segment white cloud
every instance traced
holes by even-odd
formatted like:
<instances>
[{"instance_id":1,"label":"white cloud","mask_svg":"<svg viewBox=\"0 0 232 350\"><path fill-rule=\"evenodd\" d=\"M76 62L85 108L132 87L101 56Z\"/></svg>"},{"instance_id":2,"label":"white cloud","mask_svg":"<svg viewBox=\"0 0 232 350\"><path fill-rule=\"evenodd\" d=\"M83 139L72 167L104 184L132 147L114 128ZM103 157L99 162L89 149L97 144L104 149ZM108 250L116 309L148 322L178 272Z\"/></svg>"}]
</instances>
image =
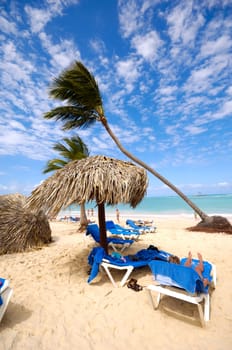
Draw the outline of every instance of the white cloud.
<instances>
[{"instance_id":1,"label":"white cloud","mask_svg":"<svg viewBox=\"0 0 232 350\"><path fill-rule=\"evenodd\" d=\"M217 39L205 42L203 44L201 48L200 55L204 57L211 55L221 54L231 49L232 45L232 41L228 35L224 35L217 38Z\"/></svg>"},{"instance_id":2,"label":"white cloud","mask_svg":"<svg viewBox=\"0 0 232 350\"><path fill-rule=\"evenodd\" d=\"M13 73L12 78L16 80L19 79L24 79L28 76L31 72L35 71L35 68L33 67L33 63L28 59L21 53L17 51L17 47L13 41L7 41L0 46L0 49L3 57L0 66L4 71Z\"/></svg>"},{"instance_id":3,"label":"white cloud","mask_svg":"<svg viewBox=\"0 0 232 350\"><path fill-rule=\"evenodd\" d=\"M194 125L190 125L188 126L187 126L184 128L189 134L194 135L200 134L206 131L207 131L207 129L199 126Z\"/></svg>"},{"instance_id":4,"label":"white cloud","mask_svg":"<svg viewBox=\"0 0 232 350\"><path fill-rule=\"evenodd\" d=\"M25 12L27 13L31 29L32 33L37 33L41 31L46 25L50 20L52 17L52 13L50 12L46 9L42 9L34 8L29 5L26 5L25 8Z\"/></svg>"},{"instance_id":5,"label":"white cloud","mask_svg":"<svg viewBox=\"0 0 232 350\"><path fill-rule=\"evenodd\" d=\"M25 126L21 123L15 120L10 120L9 123L9 127L13 129L15 128L15 129L23 131L27 131L26 130Z\"/></svg>"},{"instance_id":6,"label":"white cloud","mask_svg":"<svg viewBox=\"0 0 232 350\"><path fill-rule=\"evenodd\" d=\"M159 93L163 95L170 95L177 91L177 87L175 86L165 86L167 87L162 87L159 89Z\"/></svg>"},{"instance_id":7,"label":"white cloud","mask_svg":"<svg viewBox=\"0 0 232 350\"><path fill-rule=\"evenodd\" d=\"M76 48L74 42L71 40L63 40L58 44L53 44L52 41L51 37L46 34L45 32L40 32L39 37L44 48L47 51L51 58L50 61L51 61L51 65L58 71L61 69L67 68L74 60L80 60L80 53Z\"/></svg>"},{"instance_id":8,"label":"white cloud","mask_svg":"<svg viewBox=\"0 0 232 350\"><path fill-rule=\"evenodd\" d=\"M132 36L145 28L149 29L152 25L152 10L154 6L161 2L158 0L119 0L118 2L119 18L120 30L124 38L128 38Z\"/></svg>"},{"instance_id":9,"label":"white cloud","mask_svg":"<svg viewBox=\"0 0 232 350\"><path fill-rule=\"evenodd\" d=\"M7 33L7 34L11 33L13 34L17 34L17 28L15 23L8 20L2 16L0 14L0 25L1 31Z\"/></svg>"},{"instance_id":10,"label":"white cloud","mask_svg":"<svg viewBox=\"0 0 232 350\"><path fill-rule=\"evenodd\" d=\"M225 101L219 110L211 115L209 118L211 120L223 119L224 118L229 116L232 117L232 100L228 101Z\"/></svg>"},{"instance_id":11,"label":"white cloud","mask_svg":"<svg viewBox=\"0 0 232 350\"><path fill-rule=\"evenodd\" d=\"M139 55L143 57L145 60L152 61L156 58L158 57L157 52L159 48L162 44L162 42L160 39L158 34L153 30L144 35L137 35L132 39L131 44L132 42L132 47L134 47Z\"/></svg>"},{"instance_id":12,"label":"white cloud","mask_svg":"<svg viewBox=\"0 0 232 350\"><path fill-rule=\"evenodd\" d=\"M123 61L119 61L116 63L116 67L117 71L119 77L124 79L126 84L127 90L132 92L134 84L136 82L140 75L138 62L134 59L133 58L129 58L129 59Z\"/></svg>"},{"instance_id":13,"label":"white cloud","mask_svg":"<svg viewBox=\"0 0 232 350\"><path fill-rule=\"evenodd\" d=\"M220 187L225 187L230 186L230 183L226 182L220 182L216 185Z\"/></svg>"},{"instance_id":14,"label":"white cloud","mask_svg":"<svg viewBox=\"0 0 232 350\"><path fill-rule=\"evenodd\" d=\"M169 25L169 35L174 43L182 43L185 45L190 44L195 41L195 38L199 29L204 23L204 17L194 9L196 11L193 11L193 1L188 1L186 2L181 2L181 4L177 6L168 14L167 18L167 22Z\"/></svg>"},{"instance_id":15,"label":"white cloud","mask_svg":"<svg viewBox=\"0 0 232 350\"><path fill-rule=\"evenodd\" d=\"M29 5L26 5L24 9L28 17L28 18L32 33L37 33L41 32L49 21L53 18L59 15L62 15L63 9L67 6L74 4L78 4L80 0L47 0L47 7L43 8L36 8Z\"/></svg>"},{"instance_id":16,"label":"white cloud","mask_svg":"<svg viewBox=\"0 0 232 350\"><path fill-rule=\"evenodd\" d=\"M228 95L232 95L232 86L230 86L229 88L228 86L227 93Z\"/></svg>"},{"instance_id":17,"label":"white cloud","mask_svg":"<svg viewBox=\"0 0 232 350\"><path fill-rule=\"evenodd\" d=\"M138 5L138 2L134 0L120 0L118 1L119 11L119 21L121 28L122 35L126 38L127 38L135 32L140 28L141 28L142 24L139 19L140 19L141 14L140 9Z\"/></svg>"},{"instance_id":18,"label":"white cloud","mask_svg":"<svg viewBox=\"0 0 232 350\"><path fill-rule=\"evenodd\" d=\"M194 69L192 69L191 74L186 83L183 90L190 92L203 93L215 95L215 91L217 94L224 86L224 78L228 79L228 74L227 70L226 70L230 63L230 56L227 54L220 54L222 55L217 55L206 61L203 66L198 66Z\"/></svg>"}]
</instances>

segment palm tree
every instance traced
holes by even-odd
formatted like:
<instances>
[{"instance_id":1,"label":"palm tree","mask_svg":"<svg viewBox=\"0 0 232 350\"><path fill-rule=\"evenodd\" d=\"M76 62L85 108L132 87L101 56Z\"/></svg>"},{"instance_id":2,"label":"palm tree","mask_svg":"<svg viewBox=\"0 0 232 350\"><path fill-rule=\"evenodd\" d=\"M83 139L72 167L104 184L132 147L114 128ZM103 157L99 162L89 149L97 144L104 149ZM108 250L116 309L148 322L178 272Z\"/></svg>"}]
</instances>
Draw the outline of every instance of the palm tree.
<instances>
[{"instance_id":1,"label":"palm tree","mask_svg":"<svg viewBox=\"0 0 232 350\"><path fill-rule=\"evenodd\" d=\"M85 144L79 136L74 136L70 138L63 138L63 140L67 145L67 146L59 142L54 145L53 148L56 151L64 158L62 159L56 158L48 161L46 167L44 168L43 173L47 173L53 171L55 171L62 168L71 161L78 160L89 157L89 153L87 145ZM80 229L87 227L88 221L85 209L85 205L84 203L80 205Z\"/></svg>"},{"instance_id":2,"label":"palm tree","mask_svg":"<svg viewBox=\"0 0 232 350\"><path fill-rule=\"evenodd\" d=\"M61 73L59 77L54 79L50 89L50 96L56 99L67 102L68 105L57 107L48 112L43 116L47 119L51 119L60 120L64 123L62 128L65 130L76 128L84 128L92 125L97 121L101 122L105 129L121 151L125 155L136 163L143 167L159 179L176 193L199 215L202 220L202 224L212 228L214 224L214 220L207 215L190 200L187 196L168 180L144 162L133 155L124 148L109 126L106 116L105 116L103 104L98 85L94 77L82 63L76 60L73 65Z\"/></svg>"}]
</instances>

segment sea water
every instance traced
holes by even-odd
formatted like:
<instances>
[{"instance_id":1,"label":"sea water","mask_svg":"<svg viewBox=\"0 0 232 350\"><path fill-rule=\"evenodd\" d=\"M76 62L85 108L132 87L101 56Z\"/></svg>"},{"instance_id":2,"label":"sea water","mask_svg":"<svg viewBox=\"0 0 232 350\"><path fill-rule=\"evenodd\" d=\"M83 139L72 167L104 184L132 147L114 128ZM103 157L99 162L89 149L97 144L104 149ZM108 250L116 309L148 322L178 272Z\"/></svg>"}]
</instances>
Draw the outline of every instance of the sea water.
<instances>
[{"instance_id":1,"label":"sea water","mask_svg":"<svg viewBox=\"0 0 232 350\"><path fill-rule=\"evenodd\" d=\"M189 215L193 215L194 211L181 197L177 196L165 196L149 197L147 196L138 204L136 208L131 208L130 205L123 204L119 204L116 206L112 206L106 205L105 208L106 214L110 215L115 214L116 208L118 208L121 216L130 215L136 216L141 215L147 215L151 216L160 215L174 215L178 214ZM213 194L211 195L199 195L187 196L191 201L206 214L215 215L219 215L232 216L232 194ZM73 204L62 211L62 215L79 214L80 208L77 204ZM97 207L95 202L90 202L85 204L86 211L91 215L92 208L95 216L97 211Z\"/></svg>"}]
</instances>

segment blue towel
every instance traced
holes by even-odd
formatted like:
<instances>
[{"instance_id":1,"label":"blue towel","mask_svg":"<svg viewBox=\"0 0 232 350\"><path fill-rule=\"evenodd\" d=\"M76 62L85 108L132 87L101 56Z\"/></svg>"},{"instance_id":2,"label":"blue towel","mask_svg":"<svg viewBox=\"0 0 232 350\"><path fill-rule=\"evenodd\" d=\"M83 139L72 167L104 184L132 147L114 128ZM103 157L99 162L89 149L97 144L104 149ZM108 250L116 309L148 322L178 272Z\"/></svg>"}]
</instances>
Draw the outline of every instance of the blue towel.
<instances>
[{"instance_id":1,"label":"blue towel","mask_svg":"<svg viewBox=\"0 0 232 350\"><path fill-rule=\"evenodd\" d=\"M116 235L120 235L120 234L128 236L137 234L138 236L139 234L139 232L137 231L131 231L117 224L116 224L111 220L107 221L106 222L106 229L111 232L111 233Z\"/></svg>"},{"instance_id":2,"label":"blue towel","mask_svg":"<svg viewBox=\"0 0 232 350\"><path fill-rule=\"evenodd\" d=\"M113 251L112 255L107 255L102 247L94 247L88 257L88 263L92 266L89 278L87 279L89 284L97 275L99 271L99 266L103 258L107 260L110 263L119 266L133 266L136 268L146 266L154 259L162 259L166 261L170 254L165 252L154 249L143 249L137 252L136 254L132 255L123 256L119 253L115 254Z\"/></svg>"},{"instance_id":3,"label":"blue towel","mask_svg":"<svg viewBox=\"0 0 232 350\"><path fill-rule=\"evenodd\" d=\"M203 270L202 274L203 278L207 278L210 281L212 281L211 270L212 270L212 266L209 262L205 261L203 261L204 270ZM197 265L198 265L199 261L198 259L192 259L192 267L194 270ZM180 265L184 265L188 258L182 258L180 263L182 264Z\"/></svg>"},{"instance_id":4,"label":"blue towel","mask_svg":"<svg viewBox=\"0 0 232 350\"><path fill-rule=\"evenodd\" d=\"M5 279L1 278L0 279L0 290L3 285L5 281ZM0 307L3 303L3 301L0 294Z\"/></svg>"},{"instance_id":5,"label":"blue towel","mask_svg":"<svg viewBox=\"0 0 232 350\"><path fill-rule=\"evenodd\" d=\"M90 283L97 275L99 271L99 266L103 258L106 254L103 248L101 247L95 247L91 252L88 257L88 263L92 266L90 274L88 279L88 283Z\"/></svg>"},{"instance_id":6,"label":"blue towel","mask_svg":"<svg viewBox=\"0 0 232 350\"><path fill-rule=\"evenodd\" d=\"M202 293L200 292L207 293L208 291L208 286L204 288L203 282L201 278L197 272L191 267L187 267L182 265L175 264L157 260L149 262L149 266L156 280L162 285L170 285L178 287L184 289L190 293ZM211 280L210 274L206 276L206 272L204 270L205 274L204 278L205 277Z\"/></svg>"},{"instance_id":7,"label":"blue towel","mask_svg":"<svg viewBox=\"0 0 232 350\"><path fill-rule=\"evenodd\" d=\"M156 249L143 249L139 251L134 255L140 260L151 260L155 259L167 261L170 255L170 254L164 251L163 251Z\"/></svg>"},{"instance_id":8,"label":"blue towel","mask_svg":"<svg viewBox=\"0 0 232 350\"><path fill-rule=\"evenodd\" d=\"M144 225L140 225L134 224L136 223L132 220L128 220L130 219L126 220L126 224L130 226L131 228L139 230L149 230L150 232L151 228L152 227ZM154 226L153 228L155 228Z\"/></svg>"},{"instance_id":9,"label":"blue towel","mask_svg":"<svg viewBox=\"0 0 232 350\"><path fill-rule=\"evenodd\" d=\"M100 233L99 228L97 224L91 224L87 226L86 236L87 235L91 235L97 243L100 243ZM119 244L123 245L126 244L130 244L134 243L134 240L129 239L125 239L117 238L107 237L107 243Z\"/></svg>"}]
</instances>

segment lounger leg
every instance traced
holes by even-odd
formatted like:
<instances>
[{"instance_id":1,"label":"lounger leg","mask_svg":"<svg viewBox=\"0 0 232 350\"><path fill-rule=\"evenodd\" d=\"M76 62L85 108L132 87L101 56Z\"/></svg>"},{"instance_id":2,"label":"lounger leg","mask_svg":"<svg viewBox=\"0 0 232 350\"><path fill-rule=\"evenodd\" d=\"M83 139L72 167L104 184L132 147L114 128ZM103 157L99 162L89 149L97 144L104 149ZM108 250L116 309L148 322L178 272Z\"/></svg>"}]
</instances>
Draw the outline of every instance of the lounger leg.
<instances>
[{"instance_id":1,"label":"lounger leg","mask_svg":"<svg viewBox=\"0 0 232 350\"><path fill-rule=\"evenodd\" d=\"M157 298L156 310L157 309L158 309L159 304L161 299L161 293L158 293Z\"/></svg>"},{"instance_id":2,"label":"lounger leg","mask_svg":"<svg viewBox=\"0 0 232 350\"><path fill-rule=\"evenodd\" d=\"M208 293L206 296L205 294L204 303L204 319L206 322L209 321L210 317L210 298Z\"/></svg>"},{"instance_id":3,"label":"lounger leg","mask_svg":"<svg viewBox=\"0 0 232 350\"><path fill-rule=\"evenodd\" d=\"M151 303L154 310L157 310L161 299L161 293L158 293L157 296L156 300L156 304L155 304L153 299L151 290L147 289Z\"/></svg>"},{"instance_id":4,"label":"lounger leg","mask_svg":"<svg viewBox=\"0 0 232 350\"><path fill-rule=\"evenodd\" d=\"M120 252L123 252L127 247L128 249L128 244L124 244L121 248Z\"/></svg>"},{"instance_id":5,"label":"lounger leg","mask_svg":"<svg viewBox=\"0 0 232 350\"><path fill-rule=\"evenodd\" d=\"M203 313L202 305L199 303L197 304L199 312L201 323L204 328L206 324L209 320L210 312L210 299L209 294L205 294L203 299L204 299L204 311Z\"/></svg>"},{"instance_id":6,"label":"lounger leg","mask_svg":"<svg viewBox=\"0 0 232 350\"><path fill-rule=\"evenodd\" d=\"M108 276L114 287L118 287L118 286L113 277L110 271L110 269L114 269L119 270L121 271L126 270L126 271L123 276L119 284L121 287L125 284L129 276L132 272L134 268L133 266L129 266L121 267L121 268L116 266L110 265L105 264L107 263L103 263L102 262L101 267L104 268L104 269Z\"/></svg>"},{"instance_id":7,"label":"lounger leg","mask_svg":"<svg viewBox=\"0 0 232 350\"><path fill-rule=\"evenodd\" d=\"M126 272L120 283L121 288L122 287L122 285L123 287L126 282L128 278L132 272L133 270L133 266L129 266L131 267L128 267Z\"/></svg>"},{"instance_id":8,"label":"lounger leg","mask_svg":"<svg viewBox=\"0 0 232 350\"><path fill-rule=\"evenodd\" d=\"M212 282L212 286L215 290L216 286L216 267L213 263L212 266L212 274L213 278Z\"/></svg>"},{"instance_id":9,"label":"lounger leg","mask_svg":"<svg viewBox=\"0 0 232 350\"><path fill-rule=\"evenodd\" d=\"M110 243L109 246L111 246L114 251L117 252L118 252L118 251L115 246L114 244Z\"/></svg>"},{"instance_id":10,"label":"lounger leg","mask_svg":"<svg viewBox=\"0 0 232 350\"><path fill-rule=\"evenodd\" d=\"M107 266L102 265L106 272L108 276L114 287L117 287L117 285L114 280L110 272L109 271Z\"/></svg>"},{"instance_id":11,"label":"lounger leg","mask_svg":"<svg viewBox=\"0 0 232 350\"><path fill-rule=\"evenodd\" d=\"M202 327L205 327L205 323L204 316L202 308L202 305L199 303L197 303L198 311L199 311L200 319Z\"/></svg>"}]
</instances>

